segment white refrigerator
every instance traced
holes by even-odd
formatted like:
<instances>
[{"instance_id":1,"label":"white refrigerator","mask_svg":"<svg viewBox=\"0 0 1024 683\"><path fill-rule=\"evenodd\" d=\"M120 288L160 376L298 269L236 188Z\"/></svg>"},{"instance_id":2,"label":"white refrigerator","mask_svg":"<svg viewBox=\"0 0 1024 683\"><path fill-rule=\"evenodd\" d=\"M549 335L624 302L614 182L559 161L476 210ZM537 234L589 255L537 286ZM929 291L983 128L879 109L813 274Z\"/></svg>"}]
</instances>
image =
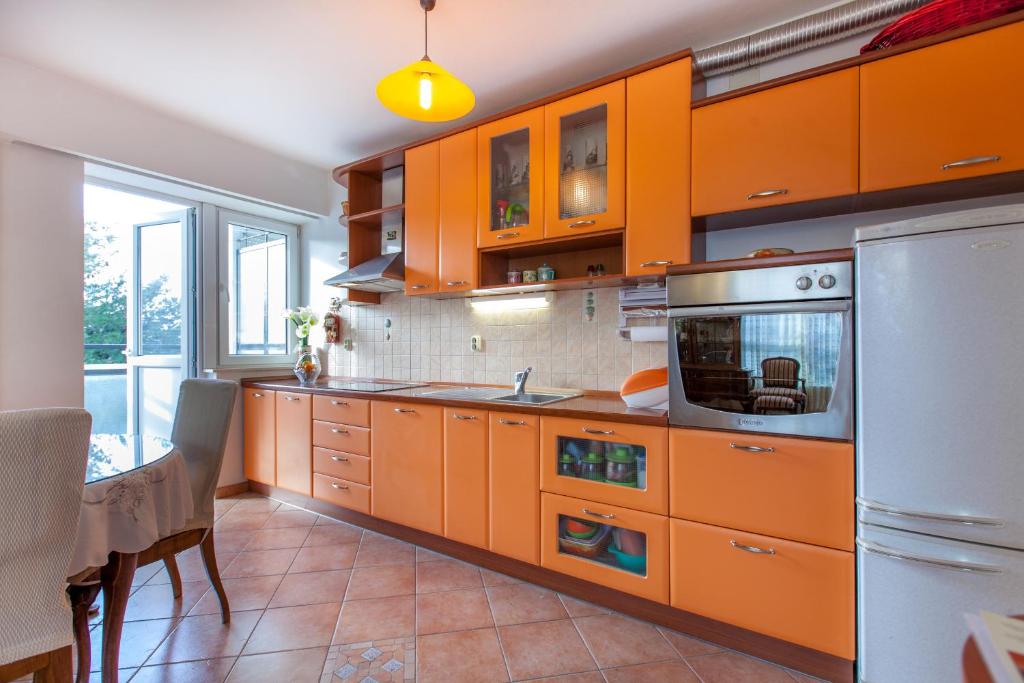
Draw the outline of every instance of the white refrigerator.
<instances>
[{"instance_id":1,"label":"white refrigerator","mask_svg":"<svg viewBox=\"0 0 1024 683\"><path fill-rule=\"evenodd\" d=\"M962 614L981 610L1024 615L1024 203L860 228L856 231L855 288L858 533L858 655L860 680L872 683L961 682L961 653L968 631Z\"/></svg>"}]
</instances>

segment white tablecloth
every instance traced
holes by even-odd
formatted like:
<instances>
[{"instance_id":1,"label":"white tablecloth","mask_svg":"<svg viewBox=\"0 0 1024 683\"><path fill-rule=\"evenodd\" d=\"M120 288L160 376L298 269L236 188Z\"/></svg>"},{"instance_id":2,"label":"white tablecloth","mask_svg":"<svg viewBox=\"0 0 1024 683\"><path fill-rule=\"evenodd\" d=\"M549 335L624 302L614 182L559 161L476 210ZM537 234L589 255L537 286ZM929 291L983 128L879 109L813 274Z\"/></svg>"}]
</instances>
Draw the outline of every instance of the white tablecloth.
<instances>
[{"instance_id":1,"label":"white tablecloth","mask_svg":"<svg viewBox=\"0 0 1024 683\"><path fill-rule=\"evenodd\" d=\"M106 565L109 552L135 553L146 549L158 540L182 529L193 514L193 503L187 468L180 451L175 449L165 457L120 475L87 484L84 489L76 544L67 576L73 576L90 567L98 567Z\"/></svg>"}]
</instances>

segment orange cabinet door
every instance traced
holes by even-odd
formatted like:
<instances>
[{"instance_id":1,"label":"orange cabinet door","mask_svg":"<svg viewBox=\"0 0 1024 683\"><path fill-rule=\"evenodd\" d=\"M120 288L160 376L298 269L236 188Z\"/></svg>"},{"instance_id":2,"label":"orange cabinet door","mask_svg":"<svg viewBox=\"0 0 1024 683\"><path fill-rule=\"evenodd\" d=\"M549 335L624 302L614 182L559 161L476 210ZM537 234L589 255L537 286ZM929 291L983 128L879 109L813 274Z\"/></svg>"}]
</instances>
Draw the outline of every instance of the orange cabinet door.
<instances>
[{"instance_id":1,"label":"orange cabinet door","mask_svg":"<svg viewBox=\"0 0 1024 683\"><path fill-rule=\"evenodd\" d=\"M372 401L371 406L372 432L371 475L373 483L372 509L374 516L438 535L443 534L443 436L442 407L436 406L386 401Z\"/></svg>"},{"instance_id":2,"label":"orange cabinet door","mask_svg":"<svg viewBox=\"0 0 1024 683\"><path fill-rule=\"evenodd\" d=\"M665 604L669 603L669 522L668 517L546 493L542 493L541 562L544 567ZM574 534L592 534L588 539L576 538Z\"/></svg>"},{"instance_id":3,"label":"orange cabinet door","mask_svg":"<svg viewBox=\"0 0 1024 683\"><path fill-rule=\"evenodd\" d=\"M541 487L545 491L666 515L668 511L668 428L580 419L542 417L541 422ZM602 462L586 463L591 453ZM610 459L612 480L608 481Z\"/></svg>"},{"instance_id":4,"label":"orange cabinet door","mask_svg":"<svg viewBox=\"0 0 1024 683\"><path fill-rule=\"evenodd\" d=\"M626 81L626 227L625 244L626 276L664 275L666 266L689 263L691 256L690 183L691 60L687 58L629 77Z\"/></svg>"},{"instance_id":5,"label":"orange cabinet door","mask_svg":"<svg viewBox=\"0 0 1024 683\"><path fill-rule=\"evenodd\" d=\"M464 291L476 288L478 284L477 231L477 130L474 129L440 140L440 188L439 267L438 292Z\"/></svg>"},{"instance_id":6,"label":"orange cabinet door","mask_svg":"<svg viewBox=\"0 0 1024 683\"><path fill-rule=\"evenodd\" d=\"M540 494L539 489L539 417L532 415L491 412L489 418L489 545L490 551L539 565Z\"/></svg>"},{"instance_id":7,"label":"orange cabinet door","mask_svg":"<svg viewBox=\"0 0 1024 683\"><path fill-rule=\"evenodd\" d=\"M244 434L244 470L246 479L274 486L276 482L276 455L275 392L259 389L245 388L243 394Z\"/></svg>"},{"instance_id":8,"label":"orange cabinet door","mask_svg":"<svg viewBox=\"0 0 1024 683\"><path fill-rule=\"evenodd\" d=\"M336 423L365 427L370 427L370 401L363 399L345 398L337 396L315 394L313 401L313 419Z\"/></svg>"},{"instance_id":9,"label":"orange cabinet door","mask_svg":"<svg viewBox=\"0 0 1024 683\"><path fill-rule=\"evenodd\" d=\"M851 553L680 520L671 520L671 605L675 607L850 660L855 656L855 555Z\"/></svg>"},{"instance_id":10,"label":"orange cabinet door","mask_svg":"<svg viewBox=\"0 0 1024 683\"><path fill-rule=\"evenodd\" d=\"M439 142L432 142L427 144L409 149L405 153L404 182L405 200L405 294L410 295L436 293L438 280L439 180Z\"/></svg>"},{"instance_id":11,"label":"orange cabinet door","mask_svg":"<svg viewBox=\"0 0 1024 683\"><path fill-rule=\"evenodd\" d=\"M560 237L589 232L620 228L625 225L625 183L626 163L625 148L626 90L625 81L621 80L545 105L545 238Z\"/></svg>"},{"instance_id":12,"label":"orange cabinet door","mask_svg":"<svg viewBox=\"0 0 1024 683\"><path fill-rule=\"evenodd\" d=\"M858 71L855 67L777 87L695 109L692 116L692 214L698 216L852 194L858 192Z\"/></svg>"},{"instance_id":13,"label":"orange cabinet door","mask_svg":"<svg viewBox=\"0 0 1024 683\"><path fill-rule=\"evenodd\" d=\"M370 456L370 429L365 428L314 420L312 425L313 433L313 444L317 446L366 456Z\"/></svg>"},{"instance_id":14,"label":"orange cabinet door","mask_svg":"<svg viewBox=\"0 0 1024 683\"><path fill-rule=\"evenodd\" d=\"M477 243L479 247L504 246L540 239L544 236L543 224L544 160L544 109L539 107L480 126L477 130L478 148L477 178L478 206L477 220L478 232Z\"/></svg>"},{"instance_id":15,"label":"orange cabinet door","mask_svg":"<svg viewBox=\"0 0 1024 683\"><path fill-rule=\"evenodd\" d=\"M277 486L306 495L311 495L312 478L312 395L298 393L276 392L276 472Z\"/></svg>"},{"instance_id":16,"label":"orange cabinet door","mask_svg":"<svg viewBox=\"0 0 1024 683\"><path fill-rule=\"evenodd\" d=\"M370 461L368 457L350 453L342 452L314 446L313 451L313 472L368 485L371 483L370 472Z\"/></svg>"},{"instance_id":17,"label":"orange cabinet door","mask_svg":"<svg viewBox=\"0 0 1024 683\"><path fill-rule=\"evenodd\" d=\"M488 416L486 411L444 408L444 534L447 538L486 549L488 545L488 439Z\"/></svg>"},{"instance_id":18,"label":"orange cabinet door","mask_svg":"<svg viewBox=\"0 0 1024 683\"><path fill-rule=\"evenodd\" d=\"M1024 107L1024 61L1021 57L1021 47L1024 43L1024 23L1020 22L865 64L861 68L861 151L860 178L862 191L872 191L1024 169L1024 129L1021 125L1021 112Z\"/></svg>"},{"instance_id":19,"label":"orange cabinet door","mask_svg":"<svg viewBox=\"0 0 1024 683\"><path fill-rule=\"evenodd\" d=\"M674 428L670 431L670 498L671 516L853 551L854 520L854 446L848 443Z\"/></svg>"}]
</instances>

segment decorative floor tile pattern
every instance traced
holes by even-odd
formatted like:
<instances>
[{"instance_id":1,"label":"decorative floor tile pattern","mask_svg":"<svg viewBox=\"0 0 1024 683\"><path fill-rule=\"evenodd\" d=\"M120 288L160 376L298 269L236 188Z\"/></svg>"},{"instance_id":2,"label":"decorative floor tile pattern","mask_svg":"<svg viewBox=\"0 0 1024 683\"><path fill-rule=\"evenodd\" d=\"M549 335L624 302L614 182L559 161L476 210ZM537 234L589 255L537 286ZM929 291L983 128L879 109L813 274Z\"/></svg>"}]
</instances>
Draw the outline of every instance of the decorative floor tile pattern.
<instances>
[{"instance_id":1,"label":"decorative floor tile pattern","mask_svg":"<svg viewBox=\"0 0 1024 683\"><path fill-rule=\"evenodd\" d=\"M334 683L487 683L491 681L559 681L563 683L673 683L807 683L808 677L691 637L611 612L607 609L369 531L253 494L218 500L215 536L220 567L232 608L232 623L220 624L219 604L191 550L178 556L185 582L183 601L173 602L162 565L140 568L133 586L121 655L121 681L158 681ZM98 669L102 626L93 629L93 666Z\"/></svg>"}]
</instances>

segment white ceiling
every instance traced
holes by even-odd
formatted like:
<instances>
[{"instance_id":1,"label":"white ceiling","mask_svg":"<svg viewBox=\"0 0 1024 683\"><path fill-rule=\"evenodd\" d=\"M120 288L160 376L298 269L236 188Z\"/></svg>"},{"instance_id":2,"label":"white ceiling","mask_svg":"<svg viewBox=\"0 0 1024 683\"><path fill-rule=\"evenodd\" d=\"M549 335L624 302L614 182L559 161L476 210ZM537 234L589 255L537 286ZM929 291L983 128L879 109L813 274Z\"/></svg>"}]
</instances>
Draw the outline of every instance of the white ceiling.
<instances>
[{"instance_id":1,"label":"white ceiling","mask_svg":"<svg viewBox=\"0 0 1024 683\"><path fill-rule=\"evenodd\" d=\"M460 124L421 124L396 117L375 101L374 88L378 78L422 56L422 13L416 0L0 0L0 54L74 76L231 136L326 168L345 163ZM469 84L478 97L472 118L480 117L684 47L705 47L832 4L825 0L471 0L439 0L430 17L430 57Z\"/></svg>"}]
</instances>

